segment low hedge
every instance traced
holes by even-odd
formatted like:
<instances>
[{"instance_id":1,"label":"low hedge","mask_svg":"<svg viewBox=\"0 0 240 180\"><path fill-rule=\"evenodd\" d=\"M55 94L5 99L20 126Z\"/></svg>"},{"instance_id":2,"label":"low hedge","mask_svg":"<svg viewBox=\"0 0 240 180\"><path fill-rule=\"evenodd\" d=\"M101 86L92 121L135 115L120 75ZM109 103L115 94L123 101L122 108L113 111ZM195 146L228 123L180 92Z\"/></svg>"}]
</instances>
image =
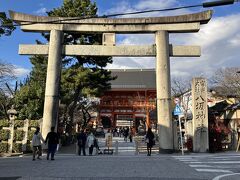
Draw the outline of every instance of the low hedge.
<instances>
[{"instance_id":1,"label":"low hedge","mask_svg":"<svg viewBox=\"0 0 240 180\"><path fill-rule=\"evenodd\" d=\"M35 132L34 130L29 130L28 133L28 140L30 140L31 141Z\"/></svg>"},{"instance_id":2,"label":"low hedge","mask_svg":"<svg viewBox=\"0 0 240 180\"><path fill-rule=\"evenodd\" d=\"M14 133L14 141L22 141L24 138L25 132L22 130L15 130Z\"/></svg>"},{"instance_id":3,"label":"low hedge","mask_svg":"<svg viewBox=\"0 0 240 180\"><path fill-rule=\"evenodd\" d=\"M2 129L0 131L0 140L7 141L10 137L10 130Z\"/></svg>"},{"instance_id":4,"label":"low hedge","mask_svg":"<svg viewBox=\"0 0 240 180\"><path fill-rule=\"evenodd\" d=\"M28 141L27 145L26 146L26 152L32 152L33 151L32 146L32 144Z\"/></svg>"},{"instance_id":5,"label":"low hedge","mask_svg":"<svg viewBox=\"0 0 240 180\"><path fill-rule=\"evenodd\" d=\"M8 143L0 143L0 153L7 153L8 151Z\"/></svg>"},{"instance_id":6,"label":"low hedge","mask_svg":"<svg viewBox=\"0 0 240 180\"><path fill-rule=\"evenodd\" d=\"M8 120L0 120L0 128L5 127L9 127L10 124Z\"/></svg>"},{"instance_id":7,"label":"low hedge","mask_svg":"<svg viewBox=\"0 0 240 180\"><path fill-rule=\"evenodd\" d=\"M22 143L13 143L13 146L12 150L14 153L18 153L22 152Z\"/></svg>"},{"instance_id":8,"label":"low hedge","mask_svg":"<svg viewBox=\"0 0 240 180\"><path fill-rule=\"evenodd\" d=\"M39 127L39 120L29 120L29 127Z\"/></svg>"},{"instance_id":9,"label":"low hedge","mask_svg":"<svg viewBox=\"0 0 240 180\"><path fill-rule=\"evenodd\" d=\"M14 126L15 128L20 127L24 127L24 121L22 120L15 120L14 122Z\"/></svg>"}]
</instances>

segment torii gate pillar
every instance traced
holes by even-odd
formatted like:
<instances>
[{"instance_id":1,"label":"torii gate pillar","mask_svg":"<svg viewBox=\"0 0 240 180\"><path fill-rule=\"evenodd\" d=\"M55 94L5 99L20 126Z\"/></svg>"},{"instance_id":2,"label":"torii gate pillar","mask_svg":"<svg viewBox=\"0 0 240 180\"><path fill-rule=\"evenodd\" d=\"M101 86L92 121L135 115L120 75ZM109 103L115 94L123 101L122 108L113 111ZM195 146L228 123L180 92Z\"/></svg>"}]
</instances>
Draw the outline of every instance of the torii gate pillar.
<instances>
[{"instance_id":1,"label":"torii gate pillar","mask_svg":"<svg viewBox=\"0 0 240 180\"><path fill-rule=\"evenodd\" d=\"M56 126L57 125L59 101L59 91L61 72L62 61L61 57L62 53L62 43L63 35L62 31L56 30L51 30L50 35L49 49L48 60L47 74L46 83L45 95L44 110L43 119L42 134L44 139L49 131L50 132L52 126Z\"/></svg>"},{"instance_id":2,"label":"torii gate pillar","mask_svg":"<svg viewBox=\"0 0 240 180\"><path fill-rule=\"evenodd\" d=\"M157 96L157 115L158 123L159 147L159 151L164 153L165 152L169 152L173 151L173 139L172 126L171 103L171 90L170 83L171 85L170 78L170 71L169 48L169 35L167 31L157 31L156 34L155 38L156 44L156 74Z\"/></svg>"}]
</instances>

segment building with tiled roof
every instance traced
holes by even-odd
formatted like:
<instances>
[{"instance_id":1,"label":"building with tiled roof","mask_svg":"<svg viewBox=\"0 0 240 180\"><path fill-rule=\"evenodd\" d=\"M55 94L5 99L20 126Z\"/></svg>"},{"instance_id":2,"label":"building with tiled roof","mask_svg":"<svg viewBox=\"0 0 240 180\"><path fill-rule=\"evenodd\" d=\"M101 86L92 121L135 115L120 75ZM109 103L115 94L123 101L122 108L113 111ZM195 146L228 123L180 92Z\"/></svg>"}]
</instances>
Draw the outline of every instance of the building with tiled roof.
<instances>
[{"instance_id":1,"label":"building with tiled roof","mask_svg":"<svg viewBox=\"0 0 240 180\"><path fill-rule=\"evenodd\" d=\"M153 124L154 120L151 116L151 112L155 109L156 103L156 73L155 69L135 69L121 70L117 70L111 69L112 76L117 76L116 80L111 81L111 90L108 91L101 97L99 109L99 119L107 119L111 120L112 127L134 127L137 132L139 128L145 126L145 122L149 126Z\"/></svg>"}]
</instances>

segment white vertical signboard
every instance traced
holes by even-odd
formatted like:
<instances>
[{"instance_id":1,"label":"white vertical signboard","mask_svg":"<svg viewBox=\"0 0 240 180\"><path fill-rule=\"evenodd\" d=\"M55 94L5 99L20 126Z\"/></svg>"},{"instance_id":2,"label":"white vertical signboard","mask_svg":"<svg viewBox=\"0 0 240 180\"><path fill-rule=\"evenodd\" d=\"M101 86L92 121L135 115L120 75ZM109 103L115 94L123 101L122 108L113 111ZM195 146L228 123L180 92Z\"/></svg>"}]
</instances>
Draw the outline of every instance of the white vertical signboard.
<instances>
[{"instance_id":1,"label":"white vertical signboard","mask_svg":"<svg viewBox=\"0 0 240 180\"><path fill-rule=\"evenodd\" d=\"M207 83L206 79L202 78L193 78L192 83L192 87L193 107L193 151L196 152L206 152L208 149L208 117L207 98Z\"/></svg>"}]
</instances>

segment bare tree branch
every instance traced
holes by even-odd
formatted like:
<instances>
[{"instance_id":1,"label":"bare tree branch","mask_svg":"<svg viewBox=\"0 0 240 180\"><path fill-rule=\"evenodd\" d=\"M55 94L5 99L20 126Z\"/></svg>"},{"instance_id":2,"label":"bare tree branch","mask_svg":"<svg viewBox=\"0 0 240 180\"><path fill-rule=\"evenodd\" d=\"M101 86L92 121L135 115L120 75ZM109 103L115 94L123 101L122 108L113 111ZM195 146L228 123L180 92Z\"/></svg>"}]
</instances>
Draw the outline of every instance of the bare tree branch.
<instances>
[{"instance_id":1,"label":"bare tree branch","mask_svg":"<svg viewBox=\"0 0 240 180\"><path fill-rule=\"evenodd\" d=\"M6 86L5 85L5 83L9 81L14 79L15 78L14 73L15 66L14 68L14 66L10 64L4 63L0 61L0 87Z\"/></svg>"},{"instance_id":2,"label":"bare tree branch","mask_svg":"<svg viewBox=\"0 0 240 180\"><path fill-rule=\"evenodd\" d=\"M180 95L181 95L187 91L189 91L191 88L191 81L190 79L174 78L173 77L171 84L171 86L172 96L177 97Z\"/></svg>"},{"instance_id":3,"label":"bare tree branch","mask_svg":"<svg viewBox=\"0 0 240 180\"><path fill-rule=\"evenodd\" d=\"M229 68L226 68L218 69L215 73L210 79L210 81L212 84L211 90L212 89L218 93L218 95L225 96L223 97L231 96L240 97L240 74L236 72L238 72L240 71L240 67L233 67Z\"/></svg>"}]
</instances>

